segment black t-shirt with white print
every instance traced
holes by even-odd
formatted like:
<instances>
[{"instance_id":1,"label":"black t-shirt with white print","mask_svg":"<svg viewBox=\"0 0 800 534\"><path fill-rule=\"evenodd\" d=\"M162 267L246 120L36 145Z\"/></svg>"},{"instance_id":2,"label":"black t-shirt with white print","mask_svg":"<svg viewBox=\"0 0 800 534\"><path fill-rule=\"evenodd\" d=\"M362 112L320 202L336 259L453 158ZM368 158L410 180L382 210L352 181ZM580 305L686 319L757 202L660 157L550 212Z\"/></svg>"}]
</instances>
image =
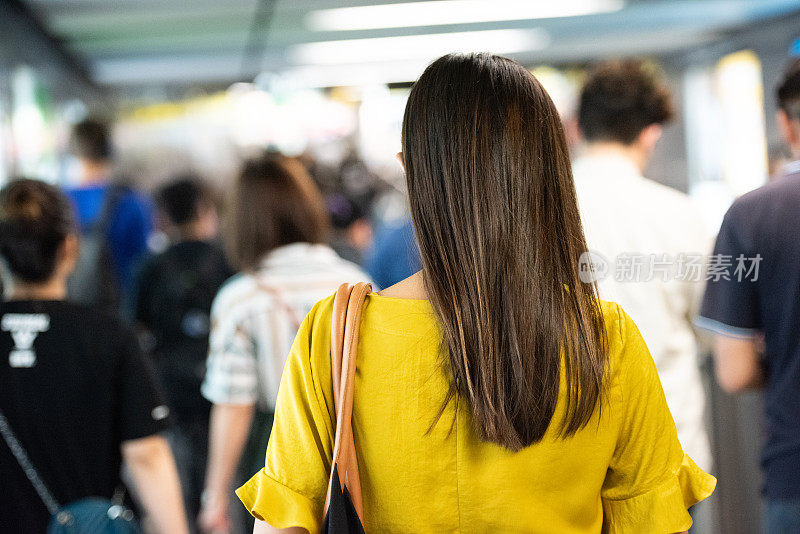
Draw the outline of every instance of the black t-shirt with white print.
<instances>
[{"instance_id":1,"label":"black t-shirt with white print","mask_svg":"<svg viewBox=\"0 0 800 534\"><path fill-rule=\"evenodd\" d=\"M121 442L154 435L166 428L168 412L156 390L152 374L140 352L135 336L118 321L86 307L59 301L14 301L0 303L0 408L49 490L62 505L90 496L110 498L120 483ZM0 440L0 532L45 532L49 514L4 441Z\"/></svg>"}]
</instances>

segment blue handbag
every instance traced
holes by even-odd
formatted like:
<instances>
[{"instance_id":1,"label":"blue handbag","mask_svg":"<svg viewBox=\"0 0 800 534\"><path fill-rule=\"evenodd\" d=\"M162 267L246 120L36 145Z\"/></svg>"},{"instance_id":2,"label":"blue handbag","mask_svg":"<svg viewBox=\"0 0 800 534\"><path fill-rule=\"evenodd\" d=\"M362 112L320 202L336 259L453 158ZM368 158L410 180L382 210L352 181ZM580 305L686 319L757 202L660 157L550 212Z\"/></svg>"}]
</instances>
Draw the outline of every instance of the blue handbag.
<instances>
[{"instance_id":1,"label":"blue handbag","mask_svg":"<svg viewBox=\"0 0 800 534\"><path fill-rule=\"evenodd\" d=\"M22 469L51 515L51 519L47 530L47 534L141 534L141 529L132 511L123 506L124 491L118 490L115 494L113 500L96 497L91 497L79 500L64 506L60 505L39 476L32 464L25 450L16 437L2 411L0 411L0 433Z\"/></svg>"},{"instance_id":2,"label":"blue handbag","mask_svg":"<svg viewBox=\"0 0 800 534\"><path fill-rule=\"evenodd\" d=\"M94 497L89 497L69 504L59 509L53 516L48 527L47 534L140 534L141 530L133 515L132 511L111 500Z\"/></svg>"}]
</instances>

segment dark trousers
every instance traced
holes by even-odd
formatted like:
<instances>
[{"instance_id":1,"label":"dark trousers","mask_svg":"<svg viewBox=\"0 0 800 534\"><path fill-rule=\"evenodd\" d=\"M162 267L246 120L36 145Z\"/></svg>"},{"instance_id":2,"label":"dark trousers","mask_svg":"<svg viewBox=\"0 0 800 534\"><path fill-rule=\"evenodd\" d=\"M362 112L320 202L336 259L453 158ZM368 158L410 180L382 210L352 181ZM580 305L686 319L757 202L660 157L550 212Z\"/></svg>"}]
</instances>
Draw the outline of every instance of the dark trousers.
<instances>
[{"instance_id":1,"label":"dark trousers","mask_svg":"<svg viewBox=\"0 0 800 534\"><path fill-rule=\"evenodd\" d=\"M188 522L191 532L198 532L197 519L200 509L200 502L205 480L206 467L208 451L208 422L197 421L188 423L178 423L166 433L176 464L181 484Z\"/></svg>"},{"instance_id":2,"label":"dark trousers","mask_svg":"<svg viewBox=\"0 0 800 534\"><path fill-rule=\"evenodd\" d=\"M248 440L239 467L237 478L237 487L242 485L261 469L264 468L266 452L274 418L274 413L256 409ZM242 534L252 534L254 526L254 519L234 495L233 511L231 515L235 523L233 531Z\"/></svg>"},{"instance_id":3,"label":"dark trousers","mask_svg":"<svg viewBox=\"0 0 800 534\"><path fill-rule=\"evenodd\" d=\"M766 499L766 521L765 534L796 534L800 533L800 498L792 498L788 499Z\"/></svg>"}]
</instances>

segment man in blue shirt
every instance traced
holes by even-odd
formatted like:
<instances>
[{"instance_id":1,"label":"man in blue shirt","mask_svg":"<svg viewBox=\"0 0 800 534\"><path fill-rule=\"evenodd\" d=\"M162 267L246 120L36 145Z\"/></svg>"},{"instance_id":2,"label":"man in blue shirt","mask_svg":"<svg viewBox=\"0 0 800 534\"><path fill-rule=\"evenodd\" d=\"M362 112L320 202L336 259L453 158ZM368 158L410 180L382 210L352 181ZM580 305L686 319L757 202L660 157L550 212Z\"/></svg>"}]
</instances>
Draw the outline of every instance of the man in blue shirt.
<instances>
[{"instance_id":1,"label":"man in blue shirt","mask_svg":"<svg viewBox=\"0 0 800 534\"><path fill-rule=\"evenodd\" d=\"M800 87L800 60L796 60L788 69L778 89L778 124L795 160L784 168L782 176L736 200L724 218L709 265L709 274L715 264L731 266L726 272L714 269L715 275L709 279L698 324L716 332L715 353L717 379L724 390L731 392L760 388L765 390L767 433L761 461L765 477L764 493L767 506L767 533L800 532L800 238Z\"/></svg>"},{"instance_id":2,"label":"man in blue shirt","mask_svg":"<svg viewBox=\"0 0 800 534\"><path fill-rule=\"evenodd\" d=\"M104 236L114 280L121 300L126 301L133 289L135 277L135 267L147 251L147 239L152 229L152 209L148 200L128 187L116 183L111 159L112 149L107 124L93 120L86 120L76 125L72 133L71 150L79 160L81 177L79 185L64 189L74 205L78 226L85 241L99 225Z\"/></svg>"}]
</instances>

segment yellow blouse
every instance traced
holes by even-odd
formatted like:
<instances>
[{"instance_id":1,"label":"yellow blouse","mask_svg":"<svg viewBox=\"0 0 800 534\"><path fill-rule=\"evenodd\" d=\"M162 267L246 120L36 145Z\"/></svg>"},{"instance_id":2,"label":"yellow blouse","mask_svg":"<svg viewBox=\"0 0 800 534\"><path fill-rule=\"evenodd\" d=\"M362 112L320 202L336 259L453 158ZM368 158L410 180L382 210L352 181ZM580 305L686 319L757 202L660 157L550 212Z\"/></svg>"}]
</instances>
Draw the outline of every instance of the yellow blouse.
<instances>
[{"instance_id":1,"label":"yellow blouse","mask_svg":"<svg viewBox=\"0 0 800 534\"><path fill-rule=\"evenodd\" d=\"M603 405L587 426L569 439L558 439L554 423L542 441L515 453L476 437L467 403L457 399L449 404L439 422L427 433L448 391L439 356L441 334L430 302L385 297L372 293L366 302L362 318L355 384L353 422L362 490L365 530L369 533L523 532L582 533L673 533L688 529L692 522L686 508L712 494L717 480L697 467L683 451L651 357L634 322L617 304L603 302L610 352L609 390ZM300 328L283 373L265 467L236 492L251 514L277 528L301 526L313 533L320 531L334 440L335 416L330 367L330 325L333 300L333 296L316 304ZM553 421L561 421L565 410L563 398L559 401Z\"/></svg>"}]
</instances>

